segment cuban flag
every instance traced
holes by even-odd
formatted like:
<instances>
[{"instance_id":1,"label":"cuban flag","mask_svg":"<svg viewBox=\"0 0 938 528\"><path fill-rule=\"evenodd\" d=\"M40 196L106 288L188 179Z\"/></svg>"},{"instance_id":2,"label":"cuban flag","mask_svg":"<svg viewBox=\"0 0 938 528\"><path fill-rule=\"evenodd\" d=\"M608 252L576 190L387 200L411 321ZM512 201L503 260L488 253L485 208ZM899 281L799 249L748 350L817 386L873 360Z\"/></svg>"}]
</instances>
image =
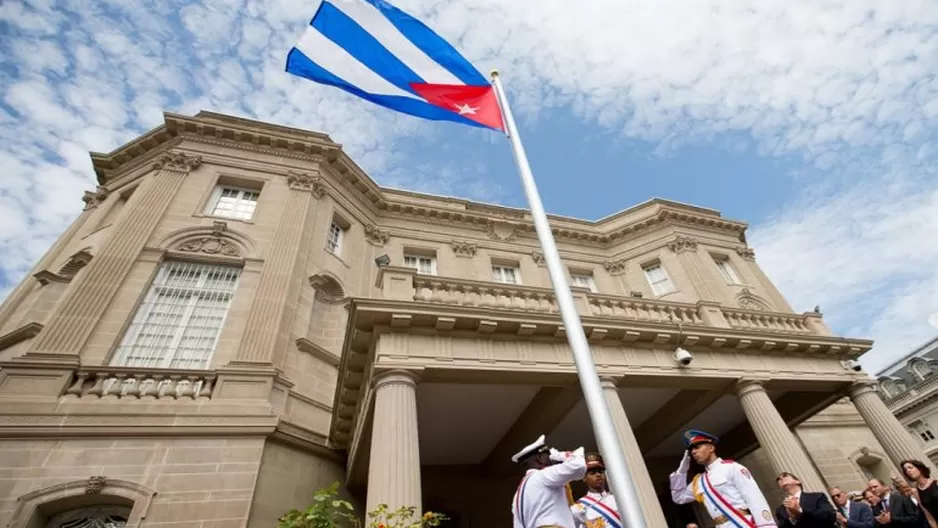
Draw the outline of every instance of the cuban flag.
<instances>
[{"instance_id":1,"label":"cuban flag","mask_svg":"<svg viewBox=\"0 0 938 528\"><path fill-rule=\"evenodd\" d=\"M505 129L493 87L484 76L451 45L421 22L383 0L322 0L306 31L287 56L286 72L314 81L337 87L379 105L404 113L432 120L443 120L499 130Z\"/></svg>"}]
</instances>

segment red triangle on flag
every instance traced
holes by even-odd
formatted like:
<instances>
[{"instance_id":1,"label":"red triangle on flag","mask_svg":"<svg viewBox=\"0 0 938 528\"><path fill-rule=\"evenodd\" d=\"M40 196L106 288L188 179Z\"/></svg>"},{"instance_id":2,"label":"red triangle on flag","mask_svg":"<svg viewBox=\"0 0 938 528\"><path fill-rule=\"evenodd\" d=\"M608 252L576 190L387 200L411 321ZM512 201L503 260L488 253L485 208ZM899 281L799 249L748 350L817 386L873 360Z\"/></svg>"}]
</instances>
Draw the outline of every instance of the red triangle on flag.
<instances>
[{"instance_id":1,"label":"red triangle on flag","mask_svg":"<svg viewBox=\"0 0 938 528\"><path fill-rule=\"evenodd\" d=\"M432 105L446 109L485 126L498 130L504 130L503 121L493 86L428 84L420 83L410 83L411 88Z\"/></svg>"}]
</instances>

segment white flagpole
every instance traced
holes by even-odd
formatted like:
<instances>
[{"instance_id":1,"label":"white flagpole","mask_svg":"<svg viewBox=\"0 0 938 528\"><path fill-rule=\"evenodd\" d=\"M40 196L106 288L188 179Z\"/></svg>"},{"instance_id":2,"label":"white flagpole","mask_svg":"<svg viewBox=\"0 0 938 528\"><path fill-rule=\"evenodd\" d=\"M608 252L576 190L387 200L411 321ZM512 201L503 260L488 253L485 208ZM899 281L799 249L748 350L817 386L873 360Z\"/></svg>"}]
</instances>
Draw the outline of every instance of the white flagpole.
<instances>
[{"instance_id":1,"label":"white flagpole","mask_svg":"<svg viewBox=\"0 0 938 528\"><path fill-rule=\"evenodd\" d=\"M607 478L617 503L624 525L629 528L645 528L645 521L624 455L601 385L566 276L546 214L544 209L497 70L493 70L491 74L492 82L502 113L506 130L529 205L536 230L542 249L574 360L600 452L607 467Z\"/></svg>"}]
</instances>

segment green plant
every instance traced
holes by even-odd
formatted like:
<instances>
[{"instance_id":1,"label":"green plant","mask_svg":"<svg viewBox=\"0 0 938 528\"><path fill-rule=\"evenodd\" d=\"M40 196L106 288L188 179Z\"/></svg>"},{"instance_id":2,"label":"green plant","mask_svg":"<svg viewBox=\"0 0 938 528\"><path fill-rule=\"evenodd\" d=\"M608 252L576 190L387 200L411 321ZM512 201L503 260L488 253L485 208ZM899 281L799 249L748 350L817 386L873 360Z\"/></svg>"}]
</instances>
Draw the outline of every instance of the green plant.
<instances>
[{"instance_id":1,"label":"green plant","mask_svg":"<svg viewBox=\"0 0 938 528\"><path fill-rule=\"evenodd\" d=\"M355 514L352 504L345 500L339 498L339 482L334 482L333 484L314 493L312 505L302 511L294 509L281 517L277 528L359 528L362 524Z\"/></svg>"},{"instance_id":2,"label":"green plant","mask_svg":"<svg viewBox=\"0 0 938 528\"><path fill-rule=\"evenodd\" d=\"M414 521L416 511L416 507L403 507L391 512L386 504L380 504L377 509L369 513L370 523L368 528L423 528L440 526L441 522L449 518L442 514L429 511L424 513L418 520Z\"/></svg>"}]
</instances>

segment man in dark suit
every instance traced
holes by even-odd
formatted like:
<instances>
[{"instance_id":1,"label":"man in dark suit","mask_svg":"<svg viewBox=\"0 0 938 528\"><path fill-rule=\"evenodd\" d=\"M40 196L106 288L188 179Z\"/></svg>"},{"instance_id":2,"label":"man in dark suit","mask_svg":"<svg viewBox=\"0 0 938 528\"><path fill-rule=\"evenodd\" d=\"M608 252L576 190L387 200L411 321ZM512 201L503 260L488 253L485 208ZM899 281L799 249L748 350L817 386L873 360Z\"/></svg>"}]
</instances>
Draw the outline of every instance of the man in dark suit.
<instances>
[{"instance_id":1,"label":"man in dark suit","mask_svg":"<svg viewBox=\"0 0 938 528\"><path fill-rule=\"evenodd\" d=\"M777 477L777 484L787 495L782 505L777 508L776 513L779 528L836 528L836 512L824 493L812 492L804 492L800 480L790 473L784 472Z\"/></svg>"},{"instance_id":2,"label":"man in dark suit","mask_svg":"<svg viewBox=\"0 0 938 528\"><path fill-rule=\"evenodd\" d=\"M868 481L868 489L881 499L878 511L873 511L877 523L880 527L897 528L922 528L924 515L919 508L911 499L896 491L891 490L880 480L875 478Z\"/></svg>"},{"instance_id":3,"label":"man in dark suit","mask_svg":"<svg viewBox=\"0 0 938 528\"><path fill-rule=\"evenodd\" d=\"M838 487L831 487L829 492L837 511L836 516L838 524L841 528L875 528L875 519L871 508L867 503L856 501L851 501L846 493Z\"/></svg>"}]
</instances>

